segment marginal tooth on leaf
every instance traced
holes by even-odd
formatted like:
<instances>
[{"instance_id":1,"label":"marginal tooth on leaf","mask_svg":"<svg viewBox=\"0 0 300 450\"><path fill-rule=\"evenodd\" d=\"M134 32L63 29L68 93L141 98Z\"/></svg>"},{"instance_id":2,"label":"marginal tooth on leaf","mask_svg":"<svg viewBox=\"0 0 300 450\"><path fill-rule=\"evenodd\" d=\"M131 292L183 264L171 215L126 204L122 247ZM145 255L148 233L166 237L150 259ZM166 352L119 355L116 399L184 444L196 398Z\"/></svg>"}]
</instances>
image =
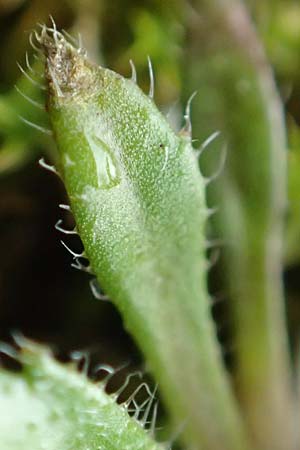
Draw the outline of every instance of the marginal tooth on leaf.
<instances>
[{"instance_id":1,"label":"marginal tooth on leaf","mask_svg":"<svg viewBox=\"0 0 300 450\"><path fill-rule=\"evenodd\" d=\"M73 230L67 230L61 227L62 221L63 223L62 219L59 219L55 225L55 229L58 231L63 233L64 234L70 235L74 235L78 234L76 230L76 228Z\"/></svg>"},{"instance_id":2,"label":"marginal tooth on leaf","mask_svg":"<svg viewBox=\"0 0 300 450\"><path fill-rule=\"evenodd\" d=\"M90 288L94 297L98 300L105 301L109 301L109 297L103 294L102 295L101 289L98 282L96 278L94 278L90 280Z\"/></svg>"},{"instance_id":3,"label":"marginal tooth on leaf","mask_svg":"<svg viewBox=\"0 0 300 450\"><path fill-rule=\"evenodd\" d=\"M25 71L21 65L17 62L17 65L19 69L22 73L32 84L36 86L42 90L46 90L46 87L35 80Z\"/></svg>"},{"instance_id":4,"label":"marginal tooth on leaf","mask_svg":"<svg viewBox=\"0 0 300 450\"><path fill-rule=\"evenodd\" d=\"M133 61L130 58L129 63L131 67L131 81L135 83L137 82L137 75L135 66Z\"/></svg>"},{"instance_id":5,"label":"marginal tooth on leaf","mask_svg":"<svg viewBox=\"0 0 300 450\"><path fill-rule=\"evenodd\" d=\"M36 101L32 99L21 91L16 84L15 86L14 86L17 92L26 100L34 106L42 110L46 110L45 109L44 105L43 105Z\"/></svg>"},{"instance_id":6,"label":"marginal tooth on leaf","mask_svg":"<svg viewBox=\"0 0 300 450\"><path fill-rule=\"evenodd\" d=\"M27 125L30 126L30 127L42 132L43 133L51 136L53 135L52 131L44 127L38 125L24 118L23 116L19 115L19 119Z\"/></svg>"},{"instance_id":7,"label":"marginal tooth on leaf","mask_svg":"<svg viewBox=\"0 0 300 450\"><path fill-rule=\"evenodd\" d=\"M71 267L83 272L91 274L93 274L93 272L91 266L89 265L85 266L87 265L82 264L78 258L75 258L75 263L74 261L71 265Z\"/></svg>"},{"instance_id":8,"label":"marginal tooth on leaf","mask_svg":"<svg viewBox=\"0 0 300 450\"><path fill-rule=\"evenodd\" d=\"M33 41L33 38L34 34L32 31L29 36L29 41L32 48L39 54L43 57L44 57L44 54L41 48L37 47Z\"/></svg>"},{"instance_id":9,"label":"marginal tooth on leaf","mask_svg":"<svg viewBox=\"0 0 300 450\"><path fill-rule=\"evenodd\" d=\"M157 385L156 385L150 397L146 408L142 418L141 418L140 422L144 428L146 424L147 424L153 403L155 399L155 394L157 390Z\"/></svg>"},{"instance_id":10,"label":"marginal tooth on leaf","mask_svg":"<svg viewBox=\"0 0 300 450\"><path fill-rule=\"evenodd\" d=\"M147 57L149 73L150 85L148 97L149 96L152 100L154 96L154 74L151 60L149 56Z\"/></svg>"},{"instance_id":11,"label":"marginal tooth on leaf","mask_svg":"<svg viewBox=\"0 0 300 450\"><path fill-rule=\"evenodd\" d=\"M73 259L81 258L85 258L85 253L83 249L82 253L77 253L71 250L64 241L60 240L62 241L60 241L62 245L66 248L73 257Z\"/></svg>"},{"instance_id":12,"label":"marginal tooth on leaf","mask_svg":"<svg viewBox=\"0 0 300 450\"><path fill-rule=\"evenodd\" d=\"M26 50L25 57L26 65L29 71L35 75L35 71L32 68L29 62L28 52Z\"/></svg>"},{"instance_id":13,"label":"marginal tooth on leaf","mask_svg":"<svg viewBox=\"0 0 300 450\"><path fill-rule=\"evenodd\" d=\"M26 66L31 73L35 76L39 76L38 77L43 79L44 78L44 74L43 73L39 73L34 70L31 65L29 61L29 59L28 52L25 53L25 58ZM39 60L36 56L37 55L32 55L35 57Z\"/></svg>"},{"instance_id":14,"label":"marginal tooth on leaf","mask_svg":"<svg viewBox=\"0 0 300 450\"><path fill-rule=\"evenodd\" d=\"M219 207L214 207L210 208L207 208L206 210L206 214L207 218L209 218L213 216L214 215L219 212Z\"/></svg>"},{"instance_id":15,"label":"marginal tooth on leaf","mask_svg":"<svg viewBox=\"0 0 300 450\"><path fill-rule=\"evenodd\" d=\"M188 100L186 107L184 116L185 124L181 131L180 132L181 135L186 135L191 136L192 132L191 115L191 103L197 93L195 90Z\"/></svg>"},{"instance_id":16,"label":"marginal tooth on leaf","mask_svg":"<svg viewBox=\"0 0 300 450\"><path fill-rule=\"evenodd\" d=\"M71 208L70 205L62 204L57 205L60 207L58 208L60 208L67 211L71 212Z\"/></svg>"},{"instance_id":17,"label":"marginal tooth on leaf","mask_svg":"<svg viewBox=\"0 0 300 450\"><path fill-rule=\"evenodd\" d=\"M212 306L219 305L221 303L225 302L227 298L226 293L222 291L217 291L219 292L214 293L213 297L211 297L211 304Z\"/></svg>"},{"instance_id":18,"label":"marginal tooth on leaf","mask_svg":"<svg viewBox=\"0 0 300 450\"><path fill-rule=\"evenodd\" d=\"M83 41L81 33L78 33L78 50L81 52L83 49ZM85 54L85 51L84 52Z\"/></svg>"},{"instance_id":19,"label":"marginal tooth on leaf","mask_svg":"<svg viewBox=\"0 0 300 450\"><path fill-rule=\"evenodd\" d=\"M158 402L156 402L154 406L150 427L150 434L153 438L155 435L156 424L157 418L158 406Z\"/></svg>"},{"instance_id":20,"label":"marginal tooth on leaf","mask_svg":"<svg viewBox=\"0 0 300 450\"><path fill-rule=\"evenodd\" d=\"M212 248L224 246L224 240L220 239L209 239L211 240L206 240L204 245L205 247L205 249L210 249Z\"/></svg>"},{"instance_id":21,"label":"marginal tooth on leaf","mask_svg":"<svg viewBox=\"0 0 300 450\"><path fill-rule=\"evenodd\" d=\"M34 36L38 43L41 44L42 42L42 40L47 33L47 29L45 25L43 23L42 28L42 30L40 36L35 29L33 32Z\"/></svg>"},{"instance_id":22,"label":"marginal tooth on leaf","mask_svg":"<svg viewBox=\"0 0 300 450\"><path fill-rule=\"evenodd\" d=\"M55 33L57 33L57 29L56 24L52 15L50 13L49 17L52 24L53 29Z\"/></svg>"},{"instance_id":23,"label":"marginal tooth on leaf","mask_svg":"<svg viewBox=\"0 0 300 450\"><path fill-rule=\"evenodd\" d=\"M148 395L151 396L152 396L152 394L148 385L146 382L142 382L134 391L128 398L124 403L128 407L133 400L140 391L144 388Z\"/></svg>"},{"instance_id":24,"label":"marginal tooth on leaf","mask_svg":"<svg viewBox=\"0 0 300 450\"><path fill-rule=\"evenodd\" d=\"M220 162L219 160L219 166L215 172L215 173L208 177L204 177L204 182L206 186L218 178L222 173L224 169L226 164L227 154L227 145L224 145L221 152Z\"/></svg>"},{"instance_id":25,"label":"marginal tooth on leaf","mask_svg":"<svg viewBox=\"0 0 300 450\"><path fill-rule=\"evenodd\" d=\"M109 377L109 380L115 373L115 369L111 366L107 364L101 363L102 364L97 364L95 368L93 370L93 375L95 376L100 373L99 372L103 371L108 373L107 374L105 378L100 382L102 383L106 383L107 377Z\"/></svg>"},{"instance_id":26,"label":"marginal tooth on leaf","mask_svg":"<svg viewBox=\"0 0 300 450\"><path fill-rule=\"evenodd\" d=\"M44 159L45 158L40 158L38 162L41 167L59 176L60 176L60 175L56 168L55 167L55 166L47 164Z\"/></svg>"},{"instance_id":27,"label":"marginal tooth on leaf","mask_svg":"<svg viewBox=\"0 0 300 450\"><path fill-rule=\"evenodd\" d=\"M16 349L12 346L4 342L0 342L0 353L1 353L13 359L18 359L18 353Z\"/></svg>"},{"instance_id":28,"label":"marginal tooth on leaf","mask_svg":"<svg viewBox=\"0 0 300 450\"><path fill-rule=\"evenodd\" d=\"M88 352L86 351L77 350L72 352L71 352L70 356L72 360L78 363L78 365L83 361L82 371L87 377L90 363L90 356Z\"/></svg>"},{"instance_id":29,"label":"marginal tooth on leaf","mask_svg":"<svg viewBox=\"0 0 300 450\"><path fill-rule=\"evenodd\" d=\"M141 379L143 375L141 371L136 371L127 375L125 381L122 385L115 393L117 396L118 397L122 394L129 385L130 382L132 378L137 377L138 377Z\"/></svg>"},{"instance_id":30,"label":"marginal tooth on leaf","mask_svg":"<svg viewBox=\"0 0 300 450\"><path fill-rule=\"evenodd\" d=\"M220 249L218 248L214 248L210 255L208 260L207 261L207 270L209 270L213 268L217 263L219 261L220 255Z\"/></svg>"},{"instance_id":31,"label":"marginal tooth on leaf","mask_svg":"<svg viewBox=\"0 0 300 450\"><path fill-rule=\"evenodd\" d=\"M215 131L202 143L198 149L196 149L196 156L199 157L200 157L205 149L207 149L210 144L219 136L221 132L219 131Z\"/></svg>"},{"instance_id":32,"label":"marginal tooth on leaf","mask_svg":"<svg viewBox=\"0 0 300 450\"><path fill-rule=\"evenodd\" d=\"M107 372L107 376L100 382L102 385L107 386L109 382L114 376L116 374L120 372L129 366L129 361L128 361L115 368L111 366L106 364L97 364L93 371L93 375L97 376L96 375L100 372L103 371ZM115 395L116 399L117 401L117 395L116 397Z\"/></svg>"},{"instance_id":33,"label":"marginal tooth on leaf","mask_svg":"<svg viewBox=\"0 0 300 450\"><path fill-rule=\"evenodd\" d=\"M18 330L12 330L11 333L11 335L14 341L19 348L30 348L32 345L32 341L31 341L24 336L23 333Z\"/></svg>"}]
</instances>

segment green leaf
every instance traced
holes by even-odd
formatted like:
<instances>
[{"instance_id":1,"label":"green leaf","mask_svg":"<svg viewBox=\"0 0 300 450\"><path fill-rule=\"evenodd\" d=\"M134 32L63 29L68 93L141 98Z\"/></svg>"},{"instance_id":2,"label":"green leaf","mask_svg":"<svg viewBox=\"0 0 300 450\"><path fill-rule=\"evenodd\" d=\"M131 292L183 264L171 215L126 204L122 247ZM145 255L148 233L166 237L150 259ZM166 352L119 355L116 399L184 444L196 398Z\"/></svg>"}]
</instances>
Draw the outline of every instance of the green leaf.
<instances>
[{"instance_id":1,"label":"green leaf","mask_svg":"<svg viewBox=\"0 0 300 450\"><path fill-rule=\"evenodd\" d=\"M60 171L68 192L78 232L84 244L85 254L105 293L112 299L123 315L125 325L142 349L157 380L174 423L178 428L185 424L183 436L187 445L194 448L237 450L248 448L241 419L222 360L210 311L210 300L207 293L206 276L207 271L205 225L209 214L205 200L205 180L200 174L196 155L191 145L188 112L186 128L178 135L173 131L152 100L144 94L133 81L89 62L80 50L73 48L58 31L43 29L38 39L46 57L46 76L49 86L48 110L60 156Z\"/></svg>"},{"instance_id":2,"label":"green leaf","mask_svg":"<svg viewBox=\"0 0 300 450\"><path fill-rule=\"evenodd\" d=\"M58 363L47 349L24 340L20 358L23 365L22 373L13 373L0 369L0 432L1 450L134 450L162 450L162 446L154 442L149 433L135 419L130 418L124 405L117 405L115 396L106 394L104 383L95 384L88 380L85 375L78 373L72 365Z\"/></svg>"}]
</instances>

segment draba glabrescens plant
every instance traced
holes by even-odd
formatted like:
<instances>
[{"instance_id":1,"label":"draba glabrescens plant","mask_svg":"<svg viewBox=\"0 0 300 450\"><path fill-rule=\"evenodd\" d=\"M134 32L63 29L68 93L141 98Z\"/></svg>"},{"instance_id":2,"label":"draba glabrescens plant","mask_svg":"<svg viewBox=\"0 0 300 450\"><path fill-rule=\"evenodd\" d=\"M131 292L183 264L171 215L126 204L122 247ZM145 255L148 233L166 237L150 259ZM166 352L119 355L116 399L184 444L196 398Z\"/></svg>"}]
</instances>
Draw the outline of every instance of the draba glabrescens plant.
<instances>
[{"instance_id":1,"label":"draba glabrescens plant","mask_svg":"<svg viewBox=\"0 0 300 450\"><path fill-rule=\"evenodd\" d=\"M84 50L74 45L53 24L52 28L43 27L32 35L33 44L45 62L45 76L47 87L47 109L59 154L57 170L65 185L76 224L74 232L78 233L84 246L82 254L72 252L75 266L94 274L96 281L91 284L96 295L109 297L121 313L126 327L142 351L156 382L174 430L180 430L180 439L184 448L192 450L248 450L258 448L244 421L243 412L224 364L211 313L212 302L207 289L207 249L211 244L206 237L205 226L213 211L206 205L206 187L213 178L204 178L199 168L199 155L216 133L196 151L191 144L190 100L186 107L185 124L179 133L174 131L154 103L153 73L150 65L150 92L146 96L137 85L134 65L131 79L127 79L112 71L90 62ZM114 397L106 394L103 385L96 386L82 375L52 359L46 350L18 337L21 352L16 357L23 364L23 372L12 375L2 369L0 373L0 397L7 413L0 421L2 450L23 449L67 450L154 449L167 448L166 444L159 444L154 441L156 409L151 391L145 404L130 418L125 410L128 403L117 405ZM150 422L148 430L142 429L145 422Z\"/></svg>"}]
</instances>

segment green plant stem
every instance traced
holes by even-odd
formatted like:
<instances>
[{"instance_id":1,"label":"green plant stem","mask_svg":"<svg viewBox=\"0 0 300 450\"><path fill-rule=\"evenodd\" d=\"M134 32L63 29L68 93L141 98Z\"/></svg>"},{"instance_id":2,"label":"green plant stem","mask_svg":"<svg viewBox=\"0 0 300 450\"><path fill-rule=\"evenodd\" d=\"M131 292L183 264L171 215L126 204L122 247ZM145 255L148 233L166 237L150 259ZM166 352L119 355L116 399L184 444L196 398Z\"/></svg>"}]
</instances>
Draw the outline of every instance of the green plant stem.
<instances>
[{"instance_id":1,"label":"green plant stem","mask_svg":"<svg viewBox=\"0 0 300 450\"><path fill-rule=\"evenodd\" d=\"M285 317L282 281L282 241L283 221L286 205L286 149L284 121L280 102L271 71L244 6L236 0L226 1L218 0L210 1L194 1L197 15L192 16L190 22L190 47L187 84L189 90L199 88L199 94L195 101L193 112L195 119L195 135L203 140L214 128L221 129L228 143L229 155L225 172L214 192L214 199L222 206L216 223L227 244L224 249L224 278L228 280L232 311L234 316L236 363L235 372L238 392L254 437L259 448L284 450L296 448L296 430Z\"/></svg>"}]
</instances>

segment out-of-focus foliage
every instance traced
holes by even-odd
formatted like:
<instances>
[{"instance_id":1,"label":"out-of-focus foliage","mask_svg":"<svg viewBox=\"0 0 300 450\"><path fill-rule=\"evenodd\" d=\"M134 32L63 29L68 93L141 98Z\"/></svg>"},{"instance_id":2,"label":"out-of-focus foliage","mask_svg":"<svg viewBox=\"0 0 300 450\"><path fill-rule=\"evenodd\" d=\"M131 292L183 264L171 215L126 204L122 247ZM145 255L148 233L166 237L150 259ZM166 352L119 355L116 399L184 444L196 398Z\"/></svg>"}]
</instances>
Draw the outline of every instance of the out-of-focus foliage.
<instances>
[{"instance_id":1,"label":"out-of-focus foliage","mask_svg":"<svg viewBox=\"0 0 300 450\"><path fill-rule=\"evenodd\" d=\"M268 56L275 69L278 76L289 83L295 82L299 85L300 53L300 31L299 27L300 13L300 2L288 0L288 1L279 0L272 1L252 2L254 16L261 36L265 45Z\"/></svg>"},{"instance_id":2,"label":"out-of-focus foliage","mask_svg":"<svg viewBox=\"0 0 300 450\"><path fill-rule=\"evenodd\" d=\"M261 37L265 46L268 57L271 61L285 107L288 138L288 181L288 190L289 202L287 216L286 262L288 266L299 263L300 231L299 198L299 159L300 145L298 128L300 123L300 105L299 101L300 89L300 7L299 2L291 0L287 1L282 0L257 2L253 0L249 2Z\"/></svg>"},{"instance_id":3,"label":"out-of-focus foliage","mask_svg":"<svg viewBox=\"0 0 300 450\"><path fill-rule=\"evenodd\" d=\"M36 157L42 147L46 153L53 147L53 144L42 131L34 129L29 130L29 125L21 119L27 120L43 128L47 127L48 120L43 105L44 99L38 86L21 74L16 86L11 88L8 92L1 95L0 100L0 124L2 135L2 139L0 157L0 175L17 169L32 158ZM38 75L38 63L31 69L36 71L34 75L27 67L28 76L38 83L42 82ZM23 93L37 104L35 105L31 103L19 92Z\"/></svg>"},{"instance_id":4,"label":"out-of-focus foliage","mask_svg":"<svg viewBox=\"0 0 300 450\"><path fill-rule=\"evenodd\" d=\"M300 256L300 225L299 221L300 213L300 203L299 199L300 187L300 130L298 125L293 120L289 120L289 141L288 164L289 177L288 178L288 193L289 199L287 224L286 257L286 263L290 265L298 261Z\"/></svg>"}]
</instances>

